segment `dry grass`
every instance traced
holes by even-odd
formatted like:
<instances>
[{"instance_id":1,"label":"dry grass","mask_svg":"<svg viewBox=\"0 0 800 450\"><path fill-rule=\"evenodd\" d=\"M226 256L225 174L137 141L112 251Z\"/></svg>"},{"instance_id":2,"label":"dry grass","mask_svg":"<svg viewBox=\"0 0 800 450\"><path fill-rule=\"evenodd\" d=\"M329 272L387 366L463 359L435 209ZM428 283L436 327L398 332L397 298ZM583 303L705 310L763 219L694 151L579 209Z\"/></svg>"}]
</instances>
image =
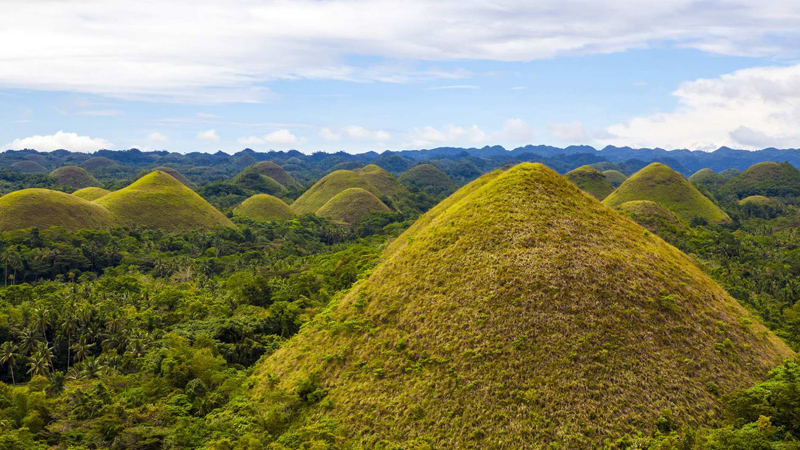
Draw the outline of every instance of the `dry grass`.
<instances>
[{"instance_id":1,"label":"dry grass","mask_svg":"<svg viewBox=\"0 0 800 450\"><path fill-rule=\"evenodd\" d=\"M80 189L72 193L72 195L79 197L85 200L92 201L96 200L110 192L105 189L97 187L85 187L87 188Z\"/></svg>"},{"instance_id":2,"label":"dry grass","mask_svg":"<svg viewBox=\"0 0 800 450\"><path fill-rule=\"evenodd\" d=\"M300 184L279 165L269 161L263 161L251 165L242 170L241 175L249 173L257 173L268 177L274 180L285 188L297 188L301 187Z\"/></svg>"},{"instance_id":3,"label":"dry grass","mask_svg":"<svg viewBox=\"0 0 800 450\"><path fill-rule=\"evenodd\" d=\"M607 170L602 172L611 185L615 188L621 185L628 177L622 173L616 170Z\"/></svg>"},{"instance_id":4,"label":"dry grass","mask_svg":"<svg viewBox=\"0 0 800 450\"><path fill-rule=\"evenodd\" d=\"M60 185L80 189L88 187L100 187L102 184L89 173L86 169L75 166L64 166L51 171L50 176L56 180Z\"/></svg>"},{"instance_id":5,"label":"dry grass","mask_svg":"<svg viewBox=\"0 0 800 450\"><path fill-rule=\"evenodd\" d=\"M355 172L347 170L337 170L325 176L316 183L298 198L295 201L292 205L293 209L299 213L303 214L308 213L316 213L322 206L339 193L350 188L361 188L371 193L377 197L382 195L378 189Z\"/></svg>"},{"instance_id":6,"label":"dry grass","mask_svg":"<svg viewBox=\"0 0 800 450\"><path fill-rule=\"evenodd\" d=\"M590 194L600 201L606 198L614 189L614 187L604 174L591 166L585 165L568 172L565 176L568 180L584 191Z\"/></svg>"},{"instance_id":7,"label":"dry grass","mask_svg":"<svg viewBox=\"0 0 800 450\"><path fill-rule=\"evenodd\" d=\"M110 213L103 207L78 197L61 192L44 189L25 189L13 192L0 198L0 230L6 231L36 227L42 229L58 226L71 231L82 229L98 229L109 228L114 224Z\"/></svg>"},{"instance_id":8,"label":"dry grass","mask_svg":"<svg viewBox=\"0 0 800 450\"><path fill-rule=\"evenodd\" d=\"M357 225L369 216L372 212L389 211L391 210L373 194L361 188L349 188L339 193L330 200L317 211L317 215L331 219L332 221L347 225Z\"/></svg>"},{"instance_id":9,"label":"dry grass","mask_svg":"<svg viewBox=\"0 0 800 450\"><path fill-rule=\"evenodd\" d=\"M278 198L267 194L257 194L247 199L233 210L234 215L251 219L268 221L285 220L296 217L297 213L288 205Z\"/></svg>"}]
</instances>

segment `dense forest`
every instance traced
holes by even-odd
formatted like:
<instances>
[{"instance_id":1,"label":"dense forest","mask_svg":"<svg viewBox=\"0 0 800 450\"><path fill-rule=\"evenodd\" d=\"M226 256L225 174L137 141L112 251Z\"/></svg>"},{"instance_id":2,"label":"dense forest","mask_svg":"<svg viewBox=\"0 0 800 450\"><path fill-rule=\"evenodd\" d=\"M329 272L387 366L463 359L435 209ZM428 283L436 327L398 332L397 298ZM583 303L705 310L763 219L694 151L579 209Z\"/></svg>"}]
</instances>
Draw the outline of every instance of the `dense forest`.
<instances>
[{"instance_id":1,"label":"dense forest","mask_svg":"<svg viewBox=\"0 0 800 450\"><path fill-rule=\"evenodd\" d=\"M221 212L233 225L208 229L167 229L127 223L86 229L22 227L0 231L0 449L62 448L67 449L126 448L149 449L305 449L348 448L339 423L327 420L296 428L292 423L315 408L326 408L327 386L311 373L289 390L275 388L269 404L252 402L256 368L315 317L342 299L354 284L366 279L381 261L388 245L457 188L487 172L525 160L550 163L562 173L584 164L630 176L655 159L616 161L587 152L576 158L550 154L443 151L420 154L346 155L259 154L249 151L234 155L176 155L163 152L100 152L93 156L66 153L7 152L0 155L0 190L9 198L22 189L43 188L72 193L84 187L49 173L59 165L82 165L94 180L89 184L119 193L156 166L173 167L175 178ZM656 202L670 211L653 215L651 210L618 209L694 259L701 268L795 351L800 347L800 191L793 191L794 169L786 164L776 190L774 174L761 174L761 185L735 170L715 184L691 184L679 175L669 182L684 183L725 218L713 223L700 214L676 218L681 210L662 193L630 200ZM788 359L768 373L762 383L726 394L710 379L705 388L724 405L724 417L711 425L680 422L666 409L645 432L605 440L606 448L717 449L800 449L800 365ZM278 219L254 217L238 207L258 194L273 196L293 208L313 204L313 209ZM363 206L337 196L352 189L376 204L355 217L323 213L336 198L352 210ZM246 169L267 158L281 165L288 175L260 172ZM340 192L326 192L319 180L342 169ZM391 176L363 169L370 162L386 169ZM343 332L360 329L361 323L343 322ZM731 352L729 340L720 339L718 352ZM419 440L413 448L437 448L436 443ZM714 169L747 169L738 163ZM340 349L329 348L328 357L334 361ZM671 168L685 173L688 164ZM379 448L398 448L387 442ZM659 302L672 302L667 294Z\"/></svg>"}]
</instances>

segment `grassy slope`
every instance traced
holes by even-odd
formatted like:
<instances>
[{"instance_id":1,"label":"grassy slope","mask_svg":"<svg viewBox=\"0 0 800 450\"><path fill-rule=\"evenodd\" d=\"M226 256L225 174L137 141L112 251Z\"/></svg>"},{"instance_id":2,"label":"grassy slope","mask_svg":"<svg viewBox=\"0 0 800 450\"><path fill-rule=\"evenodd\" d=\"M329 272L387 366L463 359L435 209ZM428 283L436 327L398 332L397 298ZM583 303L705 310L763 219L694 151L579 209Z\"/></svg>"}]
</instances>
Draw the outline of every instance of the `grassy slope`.
<instances>
[{"instance_id":1,"label":"grassy slope","mask_svg":"<svg viewBox=\"0 0 800 450\"><path fill-rule=\"evenodd\" d=\"M741 198L753 195L761 195L770 197L787 195L800 196L800 171L787 163L764 162L752 166L734 178L730 180L722 187L721 192Z\"/></svg>"},{"instance_id":2,"label":"grassy slope","mask_svg":"<svg viewBox=\"0 0 800 450\"><path fill-rule=\"evenodd\" d=\"M182 183L191 189L194 189L198 186L182 174L177 170L173 168L169 167L160 166L153 169L150 172L160 171L168 174Z\"/></svg>"},{"instance_id":3,"label":"grassy slope","mask_svg":"<svg viewBox=\"0 0 800 450\"><path fill-rule=\"evenodd\" d=\"M388 197L394 201L399 201L408 197L409 193L405 186L391 173L373 163L362 168L353 171L377 189L381 195Z\"/></svg>"},{"instance_id":4,"label":"grassy slope","mask_svg":"<svg viewBox=\"0 0 800 450\"><path fill-rule=\"evenodd\" d=\"M221 227L234 226L232 222L196 193L166 173L158 171L146 175L130 185L100 198L95 202L109 209L116 222L122 225L161 229L172 231L183 231L193 229L202 229L207 230Z\"/></svg>"},{"instance_id":5,"label":"grassy slope","mask_svg":"<svg viewBox=\"0 0 800 450\"><path fill-rule=\"evenodd\" d=\"M615 188L621 185L628 177L622 173L616 170L607 170L602 172L611 185Z\"/></svg>"},{"instance_id":6,"label":"grassy slope","mask_svg":"<svg viewBox=\"0 0 800 450\"><path fill-rule=\"evenodd\" d=\"M33 161L22 161L12 164L10 167L15 170L20 172L29 173L46 173L49 171L45 167L38 163Z\"/></svg>"},{"instance_id":7,"label":"grassy slope","mask_svg":"<svg viewBox=\"0 0 800 450\"><path fill-rule=\"evenodd\" d=\"M617 208L620 212L629 217L637 223L652 232L664 237L686 229L686 227L667 209L655 202L647 200L635 200L622 204Z\"/></svg>"},{"instance_id":8,"label":"grassy slope","mask_svg":"<svg viewBox=\"0 0 800 450\"><path fill-rule=\"evenodd\" d=\"M604 174L591 166L585 165L568 172L565 176L566 178L584 191L590 194L599 200L601 200L608 196L615 189L612 185L606 178Z\"/></svg>"},{"instance_id":9,"label":"grassy slope","mask_svg":"<svg viewBox=\"0 0 800 450\"><path fill-rule=\"evenodd\" d=\"M286 188L298 188L302 186L279 165L269 161L263 161L251 165L245 168L240 174L243 174L253 172L261 174L271 178Z\"/></svg>"},{"instance_id":10,"label":"grassy slope","mask_svg":"<svg viewBox=\"0 0 800 450\"><path fill-rule=\"evenodd\" d=\"M264 220L269 221L290 219L297 216L297 213L288 205L278 198L267 194L257 194L247 199L233 210L234 215L257 220Z\"/></svg>"},{"instance_id":11,"label":"grassy slope","mask_svg":"<svg viewBox=\"0 0 800 450\"><path fill-rule=\"evenodd\" d=\"M700 187L704 187L712 191L716 191L720 187L729 179L723 175L719 174L708 168L698 170L687 179L694 185Z\"/></svg>"},{"instance_id":12,"label":"grassy slope","mask_svg":"<svg viewBox=\"0 0 800 450\"><path fill-rule=\"evenodd\" d=\"M681 175L670 168L660 163L652 163L633 175L603 201L607 206L617 207L623 203L635 200L649 200L658 203L666 208L681 220L688 223L695 217L700 217L711 223L720 223L730 221L728 215L706 197L693 185Z\"/></svg>"},{"instance_id":13,"label":"grassy slope","mask_svg":"<svg viewBox=\"0 0 800 450\"><path fill-rule=\"evenodd\" d=\"M83 162L82 164L87 170L91 171L106 168L117 166L117 164L112 160L108 158L104 157L92 157Z\"/></svg>"},{"instance_id":14,"label":"grassy slope","mask_svg":"<svg viewBox=\"0 0 800 450\"><path fill-rule=\"evenodd\" d=\"M350 225L356 225L369 216L372 212L385 211L391 210L373 194L361 188L350 188L341 192L335 196L319 209L316 214L322 217L330 218L334 221Z\"/></svg>"},{"instance_id":15,"label":"grassy slope","mask_svg":"<svg viewBox=\"0 0 800 450\"><path fill-rule=\"evenodd\" d=\"M105 189L97 187L85 187L87 188L80 189L72 193L72 195L79 197L85 200L92 201L96 200L111 192Z\"/></svg>"},{"instance_id":16,"label":"grassy slope","mask_svg":"<svg viewBox=\"0 0 800 450\"><path fill-rule=\"evenodd\" d=\"M761 205L769 205L774 203L773 199L760 195L753 195L745 198L739 201L740 205L752 204Z\"/></svg>"},{"instance_id":17,"label":"grassy slope","mask_svg":"<svg viewBox=\"0 0 800 450\"><path fill-rule=\"evenodd\" d=\"M245 189L261 193L272 195L281 195L286 193L287 189L281 184L272 178L254 171L249 171L247 172L242 172L233 179L233 183Z\"/></svg>"},{"instance_id":18,"label":"grassy slope","mask_svg":"<svg viewBox=\"0 0 800 450\"><path fill-rule=\"evenodd\" d=\"M98 187L102 185L99 181L92 176L86 169L75 166L64 166L51 171L50 176L56 180L60 185L72 187L76 189L80 189L88 187Z\"/></svg>"},{"instance_id":19,"label":"grassy slope","mask_svg":"<svg viewBox=\"0 0 800 450\"><path fill-rule=\"evenodd\" d=\"M369 183L358 174L352 171L344 170L337 170L325 176L316 183L298 198L295 201L292 205L293 209L299 213L303 214L308 213L314 213L338 193L349 188L359 187L368 191L377 197L381 196L380 191Z\"/></svg>"},{"instance_id":20,"label":"grassy slope","mask_svg":"<svg viewBox=\"0 0 800 450\"><path fill-rule=\"evenodd\" d=\"M60 226L70 231L75 231L81 229L96 229L109 228L113 222L111 214L101 206L75 196L61 192L44 189L25 189L13 192L0 198L0 229L5 231L35 227L45 229L54 226Z\"/></svg>"},{"instance_id":21,"label":"grassy slope","mask_svg":"<svg viewBox=\"0 0 800 450\"><path fill-rule=\"evenodd\" d=\"M450 193L456 188L455 184L450 177L438 168L430 164L420 164L407 170L400 175L399 180L403 185L419 189L431 195L436 197Z\"/></svg>"},{"instance_id":22,"label":"grassy slope","mask_svg":"<svg viewBox=\"0 0 800 450\"><path fill-rule=\"evenodd\" d=\"M635 430L649 430L662 409L671 408L678 421L707 422L719 415L720 399L705 388L713 380L723 393L755 382L773 364L794 354L698 268L689 257L587 195L546 167L536 164L522 164L505 172L497 171L478 179L435 207L388 247L382 263L369 278L305 327L257 369L254 399L265 410L281 408L280 391L291 391L313 372L329 392L322 404L299 412L290 430L327 418L335 419L344 431L346 446L374 448L379 440L407 448L414 439L425 439L440 448L543 448L552 442L568 448L584 448Z\"/></svg>"}]
</instances>

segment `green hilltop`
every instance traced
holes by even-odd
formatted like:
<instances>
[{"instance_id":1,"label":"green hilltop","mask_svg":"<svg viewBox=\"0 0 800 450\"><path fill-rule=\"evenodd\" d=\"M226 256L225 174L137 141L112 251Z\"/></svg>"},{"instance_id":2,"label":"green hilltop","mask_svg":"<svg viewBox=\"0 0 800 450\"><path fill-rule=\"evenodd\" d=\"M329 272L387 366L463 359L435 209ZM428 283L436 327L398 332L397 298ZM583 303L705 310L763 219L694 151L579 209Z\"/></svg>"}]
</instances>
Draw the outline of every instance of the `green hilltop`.
<instances>
[{"instance_id":1,"label":"green hilltop","mask_svg":"<svg viewBox=\"0 0 800 450\"><path fill-rule=\"evenodd\" d=\"M348 225L357 225L369 216L372 212L390 211L390 209L379 199L373 194L361 188L348 188L336 195L332 198L316 212L317 215L328 218L336 222Z\"/></svg>"},{"instance_id":2,"label":"green hilltop","mask_svg":"<svg viewBox=\"0 0 800 450\"><path fill-rule=\"evenodd\" d=\"M194 189L198 186L182 174L176 169L170 167L160 166L143 173L140 177L147 173L159 171L168 174L183 184L191 189Z\"/></svg>"},{"instance_id":3,"label":"green hilltop","mask_svg":"<svg viewBox=\"0 0 800 450\"><path fill-rule=\"evenodd\" d=\"M81 229L98 229L109 228L114 224L111 214L101 206L76 196L53 190L33 188L16 191L0 197L0 230L6 231L36 227L42 229L53 227L62 227L69 231L75 231Z\"/></svg>"},{"instance_id":4,"label":"green hilltop","mask_svg":"<svg viewBox=\"0 0 800 450\"><path fill-rule=\"evenodd\" d=\"M421 164L412 167L401 174L398 180L407 187L420 190L435 198L439 198L449 194L455 190L456 186L452 179L440 169L430 164Z\"/></svg>"},{"instance_id":5,"label":"green hilltop","mask_svg":"<svg viewBox=\"0 0 800 450\"><path fill-rule=\"evenodd\" d=\"M606 170L602 172L610 184L615 188L620 186L628 177L621 172L616 170Z\"/></svg>"},{"instance_id":6,"label":"green hilltop","mask_svg":"<svg viewBox=\"0 0 800 450\"><path fill-rule=\"evenodd\" d=\"M290 219L296 217L297 213L288 205L279 198L266 194L257 194L247 199L233 210L233 215L256 220L263 220L267 221L284 220Z\"/></svg>"},{"instance_id":7,"label":"green hilltop","mask_svg":"<svg viewBox=\"0 0 800 450\"><path fill-rule=\"evenodd\" d=\"M697 171L688 178L688 181L699 188L704 188L713 192L720 188L724 184L728 181L727 177L721 174L719 174L708 168L704 168Z\"/></svg>"},{"instance_id":8,"label":"green hilltop","mask_svg":"<svg viewBox=\"0 0 800 450\"><path fill-rule=\"evenodd\" d=\"M327 175L321 179L294 201L292 205L293 209L301 214L312 213L316 213L322 206L339 193L349 188L361 188L368 191L377 197L382 195L380 191L356 172L348 170L337 170Z\"/></svg>"},{"instance_id":9,"label":"green hilltop","mask_svg":"<svg viewBox=\"0 0 800 450\"><path fill-rule=\"evenodd\" d=\"M232 180L233 184L250 191L272 195L284 195L288 190L281 184L272 178L254 171L249 171L240 173Z\"/></svg>"},{"instance_id":10,"label":"green hilltop","mask_svg":"<svg viewBox=\"0 0 800 450\"><path fill-rule=\"evenodd\" d=\"M353 171L362 178L377 189L381 197L385 197L394 202L401 202L409 197L409 192L405 186L391 173L375 164L371 164Z\"/></svg>"},{"instance_id":11,"label":"green hilltop","mask_svg":"<svg viewBox=\"0 0 800 450\"><path fill-rule=\"evenodd\" d=\"M616 190L603 200L604 204L615 208L624 203L635 200L647 200L654 201L670 211L679 219L690 224L696 217L711 223L721 223L730 221L730 217L681 175L662 163L652 163L630 177Z\"/></svg>"},{"instance_id":12,"label":"green hilltop","mask_svg":"<svg viewBox=\"0 0 800 450\"><path fill-rule=\"evenodd\" d=\"M147 228L161 229L169 231L184 231L193 229L208 230L220 227L233 227L233 223L196 193L168 174L160 171L155 171L144 176L125 188L110 193L98 199L96 203L107 208L118 225Z\"/></svg>"},{"instance_id":13,"label":"green hilltop","mask_svg":"<svg viewBox=\"0 0 800 450\"><path fill-rule=\"evenodd\" d=\"M636 200L622 203L616 210L629 217L640 225L652 232L664 237L686 229L686 227L666 208L655 202L647 200Z\"/></svg>"},{"instance_id":14,"label":"green hilltop","mask_svg":"<svg viewBox=\"0 0 800 450\"><path fill-rule=\"evenodd\" d=\"M86 169L75 166L66 166L55 169L50 173L50 177L54 178L59 185L71 187L76 189L80 189L88 187L100 187L101 183L89 173Z\"/></svg>"},{"instance_id":15,"label":"green hilltop","mask_svg":"<svg viewBox=\"0 0 800 450\"><path fill-rule=\"evenodd\" d=\"M252 403L264 418L290 416L288 422L271 422L270 433L314 433L319 424L338 424L336 439L343 448L590 448L632 432L650 433L662 411L669 410L675 423L708 423L720 419L722 400L707 384L712 380L721 395L751 384L776 363L795 354L698 268L693 260L628 219L607 208L543 165L524 163L508 170L490 173L463 188L428 212L385 250L383 263L344 297L336 301L258 366Z\"/></svg>"},{"instance_id":16,"label":"green hilltop","mask_svg":"<svg viewBox=\"0 0 800 450\"><path fill-rule=\"evenodd\" d=\"M13 170L20 172L27 173L48 173L47 168L36 162L32 161L21 161L15 163L10 166Z\"/></svg>"},{"instance_id":17,"label":"green hilltop","mask_svg":"<svg viewBox=\"0 0 800 450\"><path fill-rule=\"evenodd\" d=\"M239 175L242 175L250 173L256 173L270 178L287 189L298 188L302 186L279 165L269 161L262 161L251 165L242 170Z\"/></svg>"},{"instance_id":18,"label":"green hilltop","mask_svg":"<svg viewBox=\"0 0 800 450\"><path fill-rule=\"evenodd\" d=\"M739 199L754 195L761 195L769 197L792 196L800 196L800 170L787 163L763 162L754 165L730 180L721 188L721 192L726 195L734 196Z\"/></svg>"},{"instance_id":19,"label":"green hilltop","mask_svg":"<svg viewBox=\"0 0 800 450\"><path fill-rule=\"evenodd\" d=\"M764 196L760 195L753 195L742 199L738 203L741 205L753 204L756 205L768 205L776 203L774 200Z\"/></svg>"},{"instance_id":20,"label":"green hilltop","mask_svg":"<svg viewBox=\"0 0 800 450\"><path fill-rule=\"evenodd\" d=\"M96 170L114 167L116 167L117 163L110 159L105 157L93 157L84 161L82 164L84 168L91 172Z\"/></svg>"},{"instance_id":21,"label":"green hilltop","mask_svg":"<svg viewBox=\"0 0 800 450\"><path fill-rule=\"evenodd\" d=\"M604 174L593 167L588 165L584 165L569 172L565 175L566 178L581 189L599 200L606 198L614 189L612 185L608 180Z\"/></svg>"},{"instance_id":22,"label":"green hilltop","mask_svg":"<svg viewBox=\"0 0 800 450\"><path fill-rule=\"evenodd\" d=\"M93 201L98 199L103 196L109 193L111 191L98 187L85 187L87 188L79 189L72 193L72 195L76 196L89 201Z\"/></svg>"}]
</instances>

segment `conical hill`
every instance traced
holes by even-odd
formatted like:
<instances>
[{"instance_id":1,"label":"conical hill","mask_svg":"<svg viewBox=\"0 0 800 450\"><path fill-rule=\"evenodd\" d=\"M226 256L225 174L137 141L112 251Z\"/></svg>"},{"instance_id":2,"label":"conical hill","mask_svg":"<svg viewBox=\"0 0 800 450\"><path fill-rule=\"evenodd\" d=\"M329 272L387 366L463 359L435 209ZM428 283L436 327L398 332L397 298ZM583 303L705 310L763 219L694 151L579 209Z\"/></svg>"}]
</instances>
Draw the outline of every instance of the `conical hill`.
<instances>
[{"instance_id":1,"label":"conical hill","mask_svg":"<svg viewBox=\"0 0 800 450\"><path fill-rule=\"evenodd\" d=\"M127 187L110 193L98 199L96 203L108 208L118 225L147 228L163 229L169 231L183 231L195 229L208 230L220 227L234 226L232 222L195 192L168 174L160 171L154 171L142 177Z\"/></svg>"},{"instance_id":2,"label":"conical hill","mask_svg":"<svg viewBox=\"0 0 800 450\"><path fill-rule=\"evenodd\" d=\"M800 170L788 163L762 162L752 166L737 176L728 181L721 189L725 194L734 196L740 199L754 195L760 195L769 197L792 196L800 196Z\"/></svg>"},{"instance_id":3,"label":"conical hill","mask_svg":"<svg viewBox=\"0 0 800 450\"><path fill-rule=\"evenodd\" d=\"M621 185L627 178L627 176L621 172L616 170L606 170L602 172L611 185L615 188Z\"/></svg>"},{"instance_id":4,"label":"conical hill","mask_svg":"<svg viewBox=\"0 0 800 450\"><path fill-rule=\"evenodd\" d=\"M94 201L107 194L111 192L107 190L99 187L85 187L87 188L79 189L72 193L72 195L76 196L89 201Z\"/></svg>"},{"instance_id":5,"label":"conical hill","mask_svg":"<svg viewBox=\"0 0 800 450\"><path fill-rule=\"evenodd\" d=\"M391 173L375 164L371 164L353 171L358 174L365 180L377 189L382 196L387 197L393 201L400 201L408 197L409 193L405 186Z\"/></svg>"},{"instance_id":6,"label":"conical hill","mask_svg":"<svg viewBox=\"0 0 800 450\"><path fill-rule=\"evenodd\" d=\"M113 224L112 216L106 209L101 206L76 196L53 190L33 188L16 191L0 197L0 230L6 231L36 227L42 229L58 226L62 227L69 231L76 231L82 229L97 229L110 228Z\"/></svg>"},{"instance_id":7,"label":"conical hill","mask_svg":"<svg viewBox=\"0 0 800 450\"><path fill-rule=\"evenodd\" d=\"M701 219L711 223L721 223L730 221L730 217L681 175L664 164L658 163L652 163L639 171L626 180L620 187L603 200L604 204L615 208L626 202L637 200L648 200L656 202L667 209L684 222L689 223L696 219Z\"/></svg>"},{"instance_id":8,"label":"conical hill","mask_svg":"<svg viewBox=\"0 0 800 450\"><path fill-rule=\"evenodd\" d=\"M281 167L281 166L270 161L262 161L251 165L242 170L241 175L245 175L249 173L257 173L268 177L274 180L285 188L297 188L301 187L299 183Z\"/></svg>"},{"instance_id":9,"label":"conical hill","mask_svg":"<svg viewBox=\"0 0 800 450\"><path fill-rule=\"evenodd\" d=\"M581 189L599 200L606 198L614 189L613 185L609 181L604 174L593 167L588 165L584 165L573 170L567 173L565 177Z\"/></svg>"},{"instance_id":10,"label":"conical hill","mask_svg":"<svg viewBox=\"0 0 800 450\"><path fill-rule=\"evenodd\" d=\"M316 214L322 217L326 217L336 222L348 225L356 225L368 217L372 212L387 212L391 210L379 199L371 193L361 188L350 188L341 192L335 196L319 209Z\"/></svg>"},{"instance_id":11,"label":"conical hill","mask_svg":"<svg viewBox=\"0 0 800 450\"><path fill-rule=\"evenodd\" d=\"M434 197L440 197L452 193L456 186L450 177L440 169L430 164L420 164L409 169L402 173L398 180L404 185L421 190Z\"/></svg>"},{"instance_id":12,"label":"conical hill","mask_svg":"<svg viewBox=\"0 0 800 450\"><path fill-rule=\"evenodd\" d=\"M88 187L98 187L102 184L84 168L75 166L64 166L51 171L50 176L56 180L61 186L68 186L76 189L80 189Z\"/></svg>"},{"instance_id":13,"label":"conical hill","mask_svg":"<svg viewBox=\"0 0 800 450\"><path fill-rule=\"evenodd\" d=\"M278 220L286 220L296 217L297 213L288 205L278 198L267 194L258 194L248 198L233 210L234 215L257 220L273 221Z\"/></svg>"},{"instance_id":14,"label":"conical hill","mask_svg":"<svg viewBox=\"0 0 800 450\"><path fill-rule=\"evenodd\" d=\"M652 430L660 413L668 408L675 422L708 423L719 416L722 400L706 386L713 380L722 394L754 383L771 367L794 353L698 268L693 260L651 233L587 195L543 165L526 163L481 177L435 207L388 247L383 261L368 278L323 312L258 367L253 401L267 418L269 411L282 411L288 422L278 422L272 431L312 431L334 423L343 448L480 448L592 448L630 432Z\"/></svg>"},{"instance_id":15,"label":"conical hill","mask_svg":"<svg viewBox=\"0 0 800 450\"><path fill-rule=\"evenodd\" d=\"M356 172L348 170L337 170L327 175L321 179L294 201L292 205L293 209L299 213L303 214L308 213L316 213L322 206L339 193L349 188L361 188L368 191L377 197L382 195L380 191Z\"/></svg>"}]
</instances>

